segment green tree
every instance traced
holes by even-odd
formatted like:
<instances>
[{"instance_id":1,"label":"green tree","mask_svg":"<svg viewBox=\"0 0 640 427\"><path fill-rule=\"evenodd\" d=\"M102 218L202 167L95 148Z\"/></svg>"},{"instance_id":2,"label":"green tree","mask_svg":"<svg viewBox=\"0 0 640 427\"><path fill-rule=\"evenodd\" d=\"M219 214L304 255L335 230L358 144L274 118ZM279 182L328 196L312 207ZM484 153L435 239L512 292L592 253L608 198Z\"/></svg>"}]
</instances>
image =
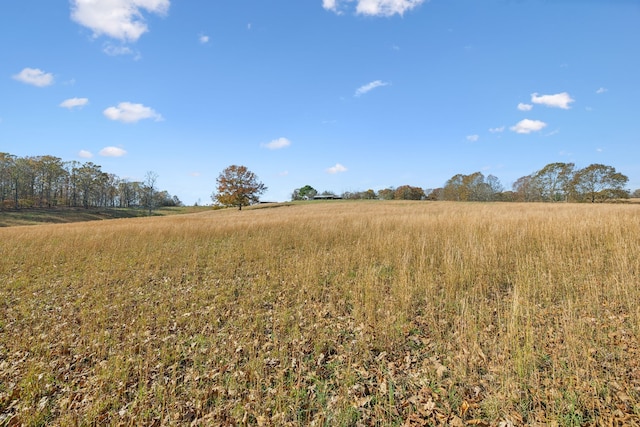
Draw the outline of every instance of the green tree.
<instances>
[{"instance_id":1,"label":"green tree","mask_svg":"<svg viewBox=\"0 0 640 427\"><path fill-rule=\"evenodd\" d=\"M369 189L361 193L361 199L372 200L376 198L376 194L374 190L373 189Z\"/></svg>"},{"instance_id":2,"label":"green tree","mask_svg":"<svg viewBox=\"0 0 640 427\"><path fill-rule=\"evenodd\" d=\"M292 200L306 200L313 199L316 194L317 196L317 190L313 188L313 187L309 185L305 185L305 186L298 189L295 189L293 193L292 194Z\"/></svg>"},{"instance_id":3,"label":"green tree","mask_svg":"<svg viewBox=\"0 0 640 427\"><path fill-rule=\"evenodd\" d=\"M601 164L592 164L576 172L572 181L572 189L578 200L594 202L618 198L629 198L629 193L623 189L628 181L628 177L616 171L614 167Z\"/></svg>"},{"instance_id":4,"label":"green tree","mask_svg":"<svg viewBox=\"0 0 640 427\"><path fill-rule=\"evenodd\" d=\"M533 175L533 179L542 199L546 201L567 201L569 197L575 166L573 163L564 163L559 162L549 164Z\"/></svg>"},{"instance_id":5,"label":"green tree","mask_svg":"<svg viewBox=\"0 0 640 427\"><path fill-rule=\"evenodd\" d=\"M14 180L16 156L6 153L0 152L0 209L7 207L11 204L12 196L13 196ZM14 202L14 208L17 208Z\"/></svg>"},{"instance_id":6,"label":"green tree","mask_svg":"<svg viewBox=\"0 0 640 427\"><path fill-rule=\"evenodd\" d=\"M97 206L97 199L96 195L101 187L102 172L101 168L102 167L91 162L87 162L78 168L74 168L74 173L76 181L76 188L82 201L82 205L86 210L91 206Z\"/></svg>"},{"instance_id":7,"label":"green tree","mask_svg":"<svg viewBox=\"0 0 640 427\"><path fill-rule=\"evenodd\" d=\"M248 170L245 166L231 165L223 170L217 178L217 193L212 194L212 200L216 203L226 206L237 206L240 211L242 207L259 202L259 195L265 192L267 188L258 178L254 173Z\"/></svg>"},{"instance_id":8,"label":"green tree","mask_svg":"<svg viewBox=\"0 0 640 427\"><path fill-rule=\"evenodd\" d=\"M382 189L378 191L378 198L382 200L393 200L395 192L395 190L392 186L388 188Z\"/></svg>"}]
</instances>

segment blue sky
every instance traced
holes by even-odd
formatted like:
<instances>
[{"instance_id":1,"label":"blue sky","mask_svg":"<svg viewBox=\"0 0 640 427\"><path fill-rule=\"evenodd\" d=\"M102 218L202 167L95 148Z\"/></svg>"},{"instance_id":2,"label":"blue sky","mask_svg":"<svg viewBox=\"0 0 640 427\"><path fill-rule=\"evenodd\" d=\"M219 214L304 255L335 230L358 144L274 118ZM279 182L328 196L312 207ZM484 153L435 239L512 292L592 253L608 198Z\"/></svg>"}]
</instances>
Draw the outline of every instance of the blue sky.
<instances>
[{"instance_id":1,"label":"blue sky","mask_svg":"<svg viewBox=\"0 0 640 427\"><path fill-rule=\"evenodd\" d=\"M219 171L232 164L247 165L269 188L263 200L287 201L294 189L307 185L339 193L404 185L435 188L457 173L481 172L497 176L505 187L552 162L573 162L580 168L596 162L611 165L630 178L629 189L640 188L640 0L244 0L220 1L136 0L22 0L3 2L0 19L0 151L22 156L51 154L66 160L91 161L122 178L142 181L147 170L158 173L158 185L188 204L209 203Z\"/></svg>"}]
</instances>

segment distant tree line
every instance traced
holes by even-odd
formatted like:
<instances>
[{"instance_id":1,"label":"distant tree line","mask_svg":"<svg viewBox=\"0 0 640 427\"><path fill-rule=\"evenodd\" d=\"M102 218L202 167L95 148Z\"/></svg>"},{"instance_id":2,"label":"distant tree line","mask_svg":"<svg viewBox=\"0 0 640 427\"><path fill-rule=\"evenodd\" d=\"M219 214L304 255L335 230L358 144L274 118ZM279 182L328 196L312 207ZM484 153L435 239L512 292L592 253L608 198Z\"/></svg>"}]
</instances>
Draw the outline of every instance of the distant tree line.
<instances>
[{"instance_id":1,"label":"distant tree line","mask_svg":"<svg viewBox=\"0 0 640 427\"><path fill-rule=\"evenodd\" d=\"M113 207L126 208L139 207L149 209L160 206L174 206L181 205L179 198L171 195L166 191L159 191L156 187L157 174L148 171L143 182L135 182L119 178L113 174L102 171L101 167L91 162L64 161L60 158L48 155L22 157L0 152L0 209L14 209L38 207L82 207L86 208L103 207Z\"/></svg>"},{"instance_id":2,"label":"distant tree line","mask_svg":"<svg viewBox=\"0 0 640 427\"><path fill-rule=\"evenodd\" d=\"M457 174L452 177L440 188L423 190L422 188L406 185L395 188L385 188L376 192L372 189L355 192L345 192L340 197L344 199L422 200L475 201L553 202L596 202L633 197L640 197L640 188L632 194L625 188L629 178L618 172L611 166L600 164L592 164L582 169L576 169L574 163L551 163L536 172L517 179L510 190L505 190L497 177L493 175L486 176L479 171L468 175ZM291 200L304 200L313 199L318 193L310 184L293 191ZM334 194L326 190L323 195Z\"/></svg>"}]
</instances>

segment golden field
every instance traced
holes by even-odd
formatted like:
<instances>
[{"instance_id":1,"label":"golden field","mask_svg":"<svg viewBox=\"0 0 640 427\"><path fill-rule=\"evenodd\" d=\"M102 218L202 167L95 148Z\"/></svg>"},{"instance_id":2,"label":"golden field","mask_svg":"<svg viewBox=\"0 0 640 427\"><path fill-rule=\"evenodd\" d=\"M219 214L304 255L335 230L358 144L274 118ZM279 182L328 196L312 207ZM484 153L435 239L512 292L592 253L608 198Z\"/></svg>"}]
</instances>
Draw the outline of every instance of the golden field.
<instances>
[{"instance_id":1,"label":"golden field","mask_svg":"<svg viewBox=\"0 0 640 427\"><path fill-rule=\"evenodd\" d=\"M0 426L36 425L315 425L319 426L538 425L640 425L640 211L638 205L338 201L294 204L267 209L221 210L194 214L0 229Z\"/></svg>"}]
</instances>

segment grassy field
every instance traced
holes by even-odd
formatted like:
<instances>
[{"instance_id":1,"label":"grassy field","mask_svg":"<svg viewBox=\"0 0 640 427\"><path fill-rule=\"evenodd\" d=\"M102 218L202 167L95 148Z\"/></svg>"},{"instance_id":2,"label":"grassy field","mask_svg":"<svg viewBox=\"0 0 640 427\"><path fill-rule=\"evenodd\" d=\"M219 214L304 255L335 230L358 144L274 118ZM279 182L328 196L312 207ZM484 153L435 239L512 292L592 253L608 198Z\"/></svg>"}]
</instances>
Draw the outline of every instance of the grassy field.
<instances>
[{"instance_id":1,"label":"grassy field","mask_svg":"<svg viewBox=\"0 0 640 427\"><path fill-rule=\"evenodd\" d=\"M640 425L640 211L638 205L455 203L451 202L307 202L270 209L223 210L181 215L0 229L0 426L29 425L311 425L324 426L395 425L501 425Z\"/></svg>"},{"instance_id":2,"label":"grassy field","mask_svg":"<svg viewBox=\"0 0 640 427\"><path fill-rule=\"evenodd\" d=\"M80 222L124 218L131 218L149 216L147 209L135 208L89 208L91 209L77 208L57 207L55 208L28 208L16 210L6 210L0 211L0 227L9 227L14 226ZM165 207L156 209L152 213L153 216L162 215L169 215L193 212L198 212L211 209L206 207Z\"/></svg>"}]
</instances>

